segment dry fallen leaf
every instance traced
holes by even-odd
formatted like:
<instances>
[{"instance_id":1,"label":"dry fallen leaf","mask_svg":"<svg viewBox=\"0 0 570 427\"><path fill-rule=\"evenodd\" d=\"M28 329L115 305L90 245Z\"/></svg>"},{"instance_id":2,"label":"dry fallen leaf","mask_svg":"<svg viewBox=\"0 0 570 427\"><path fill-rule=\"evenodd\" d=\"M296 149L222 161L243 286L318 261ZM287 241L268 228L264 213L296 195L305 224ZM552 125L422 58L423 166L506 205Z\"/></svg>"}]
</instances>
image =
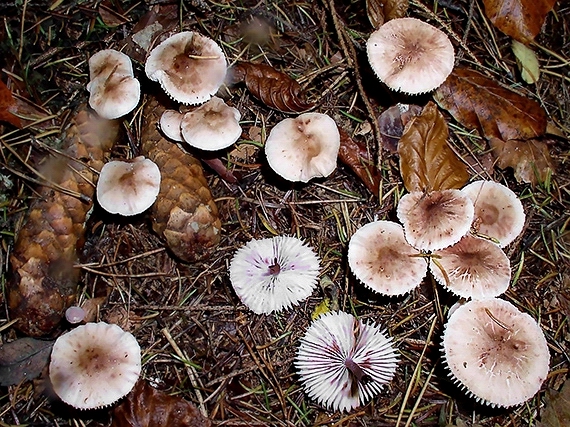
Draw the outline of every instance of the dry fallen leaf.
<instances>
[{"instance_id":1,"label":"dry fallen leaf","mask_svg":"<svg viewBox=\"0 0 570 427\"><path fill-rule=\"evenodd\" d=\"M466 166L451 149L447 143L448 133L448 127L445 119L433 102L429 102L424 108L421 114L415 117L406 125L398 145L398 150L400 157L400 169L406 189L410 192L415 191L431 191L460 188L468 181L469 177Z\"/></svg>"},{"instance_id":2,"label":"dry fallen leaf","mask_svg":"<svg viewBox=\"0 0 570 427\"><path fill-rule=\"evenodd\" d=\"M370 157L368 152L366 146L353 140L344 130L339 128L339 131L341 139L338 157L340 161L349 167L361 180L372 193L377 196L381 180L381 176Z\"/></svg>"},{"instance_id":3,"label":"dry fallen leaf","mask_svg":"<svg viewBox=\"0 0 570 427\"><path fill-rule=\"evenodd\" d=\"M504 33L523 43L531 42L540 31L546 16L553 7L557 0L483 0L485 9L485 13L494 26Z\"/></svg>"},{"instance_id":4,"label":"dry fallen leaf","mask_svg":"<svg viewBox=\"0 0 570 427\"><path fill-rule=\"evenodd\" d=\"M379 128L382 147L392 153L396 153L399 140L402 135L403 130L405 126L410 120L421 112L422 107L417 105L399 104L391 107L383 111L377 118Z\"/></svg>"},{"instance_id":5,"label":"dry fallen leaf","mask_svg":"<svg viewBox=\"0 0 570 427\"><path fill-rule=\"evenodd\" d=\"M0 81L0 121L6 122L11 124L16 127L21 128L22 124L19 118L14 114L15 100L10 90L4 82Z\"/></svg>"},{"instance_id":6,"label":"dry fallen leaf","mask_svg":"<svg viewBox=\"0 0 570 427\"><path fill-rule=\"evenodd\" d=\"M25 337L0 346L0 386L5 386L14 385L26 380L31 380L39 376L48 363L53 341L41 340Z\"/></svg>"},{"instance_id":7,"label":"dry fallen leaf","mask_svg":"<svg viewBox=\"0 0 570 427\"><path fill-rule=\"evenodd\" d=\"M511 47L516 58L517 64L521 74L521 78L528 84L533 84L537 82L540 76L540 71L538 59L534 51L527 46L513 39Z\"/></svg>"},{"instance_id":8,"label":"dry fallen leaf","mask_svg":"<svg viewBox=\"0 0 570 427\"><path fill-rule=\"evenodd\" d=\"M314 107L314 104L307 102L301 87L297 82L287 75L274 69L273 67L263 64L258 64L246 62L238 62L229 70L230 78L230 84L244 83L251 94L269 107L283 112L292 113L298 113L306 111Z\"/></svg>"},{"instance_id":9,"label":"dry fallen leaf","mask_svg":"<svg viewBox=\"0 0 570 427\"><path fill-rule=\"evenodd\" d=\"M541 420L536 427L565 427L570 425L570 380L567 379L559 392L552 390L548 390L546 394L546 407L542 414Z\"/></svg>"},{"instance_id":10,"label":"dry fallen leaf","mask_svg":"<svg viewBox=\"0 0 570 427\"><path fill-rule=\"evenodd\" d=\"M409 5L409 0L366 0L366 10L368 18L373 28L377 29L385 22L389 20L405 16Z\"/></svg>"},{"instance_id":11,"label":"dry fallen leaf","mask_svg":"<svg viewBox=\"0 0 570 427\"><path fill-rule=\"evenodd\" d=\"M207 427L211 426L211 421L202 415L194 405L178 396L171 396L150 386L146 381L139 380L132 391L126 397L113 411L113 418L111 427L138 427L140 426L151 427L174 426L179 427Z\"/></svg>"}]
</instances>

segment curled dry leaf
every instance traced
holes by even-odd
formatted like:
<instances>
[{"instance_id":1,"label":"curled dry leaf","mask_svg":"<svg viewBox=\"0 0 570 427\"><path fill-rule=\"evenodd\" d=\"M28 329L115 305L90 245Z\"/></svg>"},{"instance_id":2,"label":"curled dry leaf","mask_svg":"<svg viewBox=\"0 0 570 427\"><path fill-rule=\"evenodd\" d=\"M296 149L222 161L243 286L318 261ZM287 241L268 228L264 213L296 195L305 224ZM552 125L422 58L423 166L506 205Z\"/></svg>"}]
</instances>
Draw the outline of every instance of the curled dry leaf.
<instances>
[{"instance_id":1,"label":"curled dry leaf","mask_svg":"<svg viewBox=\"0 0 570 427\"><path fill-rule=\"evenodd\" d=\"M4 82L0 81L0 122L5 122L9 123L18 128L22 128L22 124L19 118L14 114L15 100L10 90Z\"/></svg>"},{"instance_id":2,"label":"curled dry leaf","mask_svg":"<svg viewBox=\"0 0 570 427\"><path fill-rule=\"evenodd\" d=\"M397 104L383 111L377 118L380 133L381 143L384 149L396 154L399 140L401 137L405 126L411 119L421 113L422 107L417 105Z\"/></svg>"},{"instance_id":3,"label":"curled dry leaf","mask_svg":"<svg viewBox=\"0 0 570 427\"><path fill-rule=\"evenodd\" d=\"M351 169L361 180L372 193L377 196L381 180L381 176L373 161L370 157L370 154L364 144L354 141L344 130L339 128L340 138L340 147L338 157L340 161Z\"/></svg>"},{"instance_id":4,"label":"curled dry leaf","mask_svg":"<svg viewBox=\"0 0 570 427\"><path fill-rule=\"evenodd\" d=\"M230 78L230 84L244 83L251 94L269 107L287 113L300 113L308 110L314 107L314 104L307 102L301 87L298 83L286 74L278 71L272 67L264 64L258 64L246 62L238 62L229 70Z\"/></svg>"},{"instance_id":5,"label":"curled dry leaf","mask_svg":"<svg viewBox=\"0 0 570 427\"><path fill-rule=\"evenodd\" d=\"M377 29L385 22L392 19L404 17L408 9L409 4L409 0L366 0L366 10L368 18L373 28Z\"/></svg>"},{"instance_id":6,"label":"curled dry leaf","mask_svg":"<svg viewBox=\"0 0 570 427\"><path fill-rule=\"evenodd\" d=\"M429 102L424 108L421 114L413 118L406 126L398 146L398 152L400 156L400 168L406 189L410 192L415 191L435 191L461 188L469 179L466 165L460 160L447 143L448 129L446 121L433 102Z\"/></svg>"},{"instance_id":7,"label":"curled dry leaf","mask_svg":"<svg viewBox=\"0 0 570 427\"><path fill-rule=\"evenodd\" d=\"M53 341L41 340L25 337L0 346L0 386L6 386L18 384L23 381L31 380L39 376L43 370L48 364Z\"/></svg>"},{"instance_id":8,"label":"curled dry leaf","mask_svg":"<svg viewBox=\"0 0 570 427\"><path fill-rule=\"evenodd\" d=\"M152 387L145 381L139 380L132 391L126 397L113 411L113 419L111 427L133 427L144 426L151 427L166 426L189 427L211 427L211 421L203 416L194 405L190 403L178 396L171 396Z\"/></svg>"},{"instance_id":9,"label":"curled dry leaf","mask_svg":"<svg viewBox=\"0 0 570 427\"><path fill-rule=\"evenodd\" d=\"M523 43L531 42L540 31L546 16L552 9L557 0L483 0L485 9L485 13L494 26L504 33Z\"/></svg>"}]
</instances>

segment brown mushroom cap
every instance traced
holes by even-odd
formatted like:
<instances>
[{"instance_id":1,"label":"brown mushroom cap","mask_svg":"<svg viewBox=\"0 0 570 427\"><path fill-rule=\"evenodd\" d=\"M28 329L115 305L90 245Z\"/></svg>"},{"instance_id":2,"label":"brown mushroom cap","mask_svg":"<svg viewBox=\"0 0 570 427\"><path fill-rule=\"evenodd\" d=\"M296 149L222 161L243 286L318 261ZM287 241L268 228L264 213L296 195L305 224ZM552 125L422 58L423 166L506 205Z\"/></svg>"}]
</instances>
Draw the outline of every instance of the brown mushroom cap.
<instances>
[{"instance_id":1,"label":"brown mushroom cap","mask_svg":"<svg viewBox=\"0 0 570 427\"><path fill-rule=\"evenodd\" d=\"M223 149L235 143L241 135L242 131L239 121L241 117L240 113L236 108L228 106L221 98L214 96L208 101L196 109L183 115L181 123L181 133L183 138L189 145L200 149L209 151Z\"/></svg>"},{"instance_id":2,"label":"brown mushroom cap","mask_svg":"<svg viewBox=\"0 0 570 427\"><path fill-rule=\"evenodd\" d=\"M87 90L90 92L89 105L102 117L109 119L114 119L129 113L136 107L140 99L140 82L134 77L132 63L129 57L123 53L112 49L108 49L97 52L89 59L90 81L87 86Z\"/></svg>"},{"instance_id":3,"label":"brown mushroom cap","mask_svg":"<svg viewBox=\"0 0 570 427\"><path fill-rule=\"evenodd\" d=\"M473 219L474 211L473 204L467 195L460 190L448 189L449 190L434 191L426 193L420 192L411 192L402 197L397 208L397 215L404 227L406 239L415 248L428 251L442 249L458 242L469 230Z\"/></svg>"},{"instance_id":4,"label":"brown mushroom cap","mask_svg":"<svg viewBox=\"0 0 570 427\"><path fill-rule=\"evenodd\" d=\"M497 299L473 300L456 309L447 322L443 338L443 346L444 356L452 377L479 401L489 405L508 407L522 403L537 393L548 374L550 355L545 337L537 322L529 315L521 312L509 302Z\"/></svg>"},{"instance_id":5,"label":"brown mushroom cap","mask_svg":"<svg viewBox=\"0 0 570 427\"><path fill-rule=\"evenodd\" d=\"M49 375L54 391L64 402L78 409L92 409L108 406L127 394L134 386L140 374L141 366L141 359L140 348L135 338L129 333L122 330L119 326L100 322L82 325L59 337L53 347L49 369Z\"/></svg>"},{"instance_id":6,"label":"brown mushroom cap","mask_svg":"<svg viewBox=\"0 0 570 427\"><path fill-rule=\"evenodd\" d=\"M296 181L307 182L314 177L326 177L332 173L336 167L338 154L340 147L340 134L334 120L326 114L318 113L304 113L295 118L286 118L274 126L266 140L265 151L269 165L277 174L290 181Z\"/></svg>"},{"instance_id":7,"label":"brown mushroom cap","mask_svg":"<svg viewBox=\"0 0 570 427\"><path fill-rule=\"evenodd\" d=\"M451 72L454 65L454 49L448 37L441 31L429 24L414 18L398 18L389 21L382 25L379 29L372 33L367 42L367 51L370 64L379 79L391 89L411 94L418 94L428 92L440 86Z\"/></svg>"},{"instance_id":8,"label":"brown mushroom cap","mask_svg":"<svg viewBox=\"0 0 570 427\"><path fill-rule=\"evenodd\" d=\"M514 192L507 187L497 182L481 180L470 183L461 190L473 201L475 210L473 225L473 229L478 233L496 240L501 247L505 247L515 239L522 232L525 222L525 213L521 202Z\"/></svg>"},{"instance_id":9,"label":"brown mushroom cap","mask_svg":"<svg viewBox=\"0 0 570 427\"><path fill-rule=\"evenodd\" d=\"M494 243L482 238L466 235L458 243L438 251L433 252L429 265L430 270L434 278L441 284L455 294L464 298L483 299L499 296L506 291L509 285L511 276L510 263L509 259L503 251Z\"/></svg>"},{"instance_id":10,"label":"brown mushroom cap","mask_svg":"<svg viewBox=\"0 0 570 427\"><path fill-rule=\"evenodd\" d=\"M175 100L184 104L199 104L206 101L215 94L223 83L226 75L227 65L225 56L219 45L209 38L197 33L188 31L173 35L154 48L147 59L145 66L145 71L150 80L159 82L166 93Z\"/></svg>"},{"instance_id":11,"label":"brown mushroom cap","mask_svg":"<svg viewBox=\"0 0 570 427\"><path fill-rule=\"evenodd\" d=\"M365 225L356 231L350 240L348 250L348 260L350 268L358 279L366 286L376 292L387 295L402 295L410 291L420 284L427 272L427 261L418 255L419 251L411 246L405 239L402 225L389 221L376 221Z\"/></svg>"},{"instance_id":12,"label":"brown mushroom cap","mask_svg":"<svg viewBox=\"0 0 570 427\"><path fill-rule=\"evenodd\" d=\"M150 207L155 201L160 189L161 174L157 165L149 159L140 156L129 161L112 161L105 164L100 173L96 190L98 201L102 208L111 213L129 216L141 213Z\"/></svg>"}]
</instances>

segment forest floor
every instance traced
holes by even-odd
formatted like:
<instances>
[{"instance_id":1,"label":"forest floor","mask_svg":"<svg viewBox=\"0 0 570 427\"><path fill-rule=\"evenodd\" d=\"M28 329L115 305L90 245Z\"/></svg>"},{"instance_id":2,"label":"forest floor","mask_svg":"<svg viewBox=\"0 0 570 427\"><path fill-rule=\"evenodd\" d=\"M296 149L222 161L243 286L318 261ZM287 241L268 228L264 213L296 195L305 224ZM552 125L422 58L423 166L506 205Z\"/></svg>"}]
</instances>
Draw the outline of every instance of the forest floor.
<instances>
[{"instance_id":1,"label":"forest floor","mask_svg":"<svg viewBox=\"0 0 570 427\"><path fill-rule=\"evenodd\" d=\"M537 320L543 329L551 353L550 374L537 395L524 404L507 409L493 408L476 402L450 380L440 350L446 312L459 299L429 278L406 296L390 298L368 291L349 271L346 253L351 234L376 218L396 220L396 205L405 191L396 154L382 152L380 194L374 194L342 163L331 176L302 185L289 185L270 172L261 147L270 128L289 115L267 107L240 85L222 90L224 99L241 111L243 133L237 145L220 153L220 157L239 182L231 184L206 166L205 172L222 220L222 243L208 259L194 263L183 263L174 258L150 228L148 214L122 220L105 214L97 205L87 223L88 236L80 258L81 273L77 304L99 297L96 319L118 324L138 338L143 354L142 377L159 389L199 405L215 425L224 426L440 426L469 425L513 427L534 426L544 410L549 390L560 390L568 375L570 335L567 319L570 314L569 145L563 136L549 146L557 169L548 182L535 185L517 182L511 169L488 168L482 177L505 183L521 198L528 218L522 236L506 248L515 280L503 297ZM196 30L221 43L230 64L239 59L268 64L299 81L316 111L329 114L353 139L364 143L375 156L379 151L366 102L375 114L407 98L387 90L377 81L366 61L365 42L372 30L363 0L275 1L42 1L0 2L0 48L1 80L52 117L51 125L14 132L10 125L0 126L2 146L9 145L31 164L48 153L42 144L54 146L78 106L87 101L88 58L103 48L119 48L140 18L156 4L175 7L173 18L185 30ZM229 281L228 266L235 251L251 239L291 234L305 240L321 257L321 285L325 276L332 280L340 309L382 325L393 338L401 358L395 377L372 402L345 413L329 412L306 396L293 364L299 341L311 321L311 315L327 295L322 286L296 308L268 315L255 315L240 302ZM547 17L535 49L544 72L536 85L523 84L507 37L489 24L480 1L440 1L412 0L407 13L452 33L470 49L469 55L453 38L459 65L477 69L473 56L497 82L539 102L567 138L570 134L570 6L561 1ZM35 196L32 172L3 148L0 171L2 302L0 314L0 345L19 337L10 322L6 302L10 253L24 214ZM0 425L109 425L111 410L71 412L43 389L40 379L0 388ZM451 127L450 143L462 157L470 152L483 159L486 145L470 145L469 132L447 115ZM125 134L134 135L134 143L125 137L113 150L112 158L132 157L141 115L124 120ZM145 78L143 64L135 62L135 75L142 80L143 92L156 85ZM431 97L427 95L411 99L423 106ZM339 42L339 32L351 42L353 49ZM332 5L341 25L334 26Z\"/></svg>"}]
</instances>

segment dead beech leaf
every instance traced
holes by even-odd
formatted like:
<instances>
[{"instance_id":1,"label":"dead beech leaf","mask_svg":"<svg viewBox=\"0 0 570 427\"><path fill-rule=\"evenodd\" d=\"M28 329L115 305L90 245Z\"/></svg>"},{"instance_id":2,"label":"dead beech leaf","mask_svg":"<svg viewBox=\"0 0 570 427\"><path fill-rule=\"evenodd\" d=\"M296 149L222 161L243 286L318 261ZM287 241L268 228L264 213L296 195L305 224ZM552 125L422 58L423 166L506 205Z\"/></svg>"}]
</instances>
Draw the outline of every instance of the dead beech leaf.
<instances>
[{"instance_id":1,"label":"dead beech leaf","mask_svg":"<svg viewBox=\"0 0 570 427\"><path fill-rule=\"evenodd\" d=\"M509 90L501 86L494 81L479 73L468 69L455 69L434 94L434 98L441 108L446 109L459 123L470 129L478 129L487 139L496 138L503 140L524 140L541 136L545 133L547 122L546 112L537 102Z\"/></svg>"},{"instance_id":2,"label":"dead beech leaf","mask_svg":"<svg viewBox=\"0 0 570 427\"><path fill-rule=\"evenodd\" d=\"M495 27L504 33L523 43L528 43L532 41L540 31L546 16L552 9L557 0L483 0L486 15Z\"/></svg>"},{"instance_id":3,"label":"dead beech leaf","mask_svg":"<svg viewBox=\"0 0 570 427\"><path fill-rule=\"evenodd\" d=\"M534 139L523 141L512 140L504 141L496 139L491 139L490 144L497 159L497 166L503 169L509 167L513 168L515 177L518 182L525 182L534 185L538 182L544 182L550 174L555 173L555 166L550 154L549 147L545 142Z\"/></svg>"},{"instance_id":4,"label":"dead beech leaf","mask_svg":"<svg viewBox=\"0 0 570 427\"><path fill-rule=\"evenodd\" d=\"M538 423L537 427L565 427L570 425L570 380L567 379L559 392L552 390L548 390L546 393L546 407L542 413L541 422Z\"/></svg>"},{"instance_id":5,"label":"dead beech leaf","mask_svg":"<svg viewBox=\"0 0 570 427\"><path fill-rule=\"evenodd\" d=\"M25 337L0 346L0 386L5 386L14 385L26 380L31 380L39 376L48 363L53 341L41 340Z\"/></svg>"},{"instance_id":6,"label":"dead beech leaf","mask_svg":"<svg viewBox=\"0 0 570 427\"><path fill-rule=\"evenodd\" d=\"M366 0L366 10L368 18L373 28L377 29L387 21L405 16L409 5L409 0Z\"/></svg>"},{"instance_id":7,"label":"dead beech leaf","mask_svg":"<svg viewBox=\"0 0 570 427\"><path fill-rule=\"evenodd\" d=\"M0 81L0 121L9 123L18 128L22 128L22 124L19 118L14 113L14 109L16 101L13 96L10 90L4 82Z\"/></svg>"},{"instance_id":8,"label":"dead beech leaf","mask_svg":"<svg viewBox=\"0 0 570 427\"><path fill-rule=\"evenodd\" d=\"M178 396L171 396L150 386L146 381L139 380L132 391L126 397L113 411L113 419L110 427L137 427L141 426L150 427L174 426L181 427L211 427L211 421L202 415L194 405Z\"/></svg>"},{"instance_id":9,"label":"dead beech leaf","mask_svg":"<svg viewBox=\"0 0 570 427\"><path fill-rule=\"evenodd\" d=\"M377 118L377 120L380 132L381 143L384 149L392 153L396 153L399 139L402 135L403 130L405 126L410 120L421 112L422 108L419 105L397 104L383 111Z\"/></svg>"},{"instance_id":10,"label":"dead beech leaf","mask_svg":"<svg viewBox=\"0 0 570 427\"><path fill-rule=\"evenodd\" d=\"M378 196L379 187L381 180L381 176L370 157L368 151L364 145L353 140L344 130L339 128L340 138L340 147L338 157L340 161L351 169L361 180L374 196Z\"/></svg>"},{"instance_id":11,"label":"dead beech leaf","mask_svg":"<svg viewBox=\"0 0 570 427\"><path fill-rule=\"evenodd\" d=\"M461 188L469 179L466 165L456 156L447 143L448 133L448 127L444 117L433 102L429 102L424 108L421 114L415 117L406 125L398 145L398 152L400 156L400 169L406 189L410 192L415 191L434 191L448 189Z\"/></svg>"},{"instance_id":12,"label":"dead beech leaf","mask_svg":"<svg viewBox=\"0 0 570 427\"><path fill-rule=\"evenodd\" d=\"M235 84L243 82L252 95L269 107L287 113L300 113L308 110L314 107L314 103L308 103L300 85L294 80L286 74L279 71L268 65L245 62L237 62L230 70L230 84Z\"/></svg>"}]
</instances>

